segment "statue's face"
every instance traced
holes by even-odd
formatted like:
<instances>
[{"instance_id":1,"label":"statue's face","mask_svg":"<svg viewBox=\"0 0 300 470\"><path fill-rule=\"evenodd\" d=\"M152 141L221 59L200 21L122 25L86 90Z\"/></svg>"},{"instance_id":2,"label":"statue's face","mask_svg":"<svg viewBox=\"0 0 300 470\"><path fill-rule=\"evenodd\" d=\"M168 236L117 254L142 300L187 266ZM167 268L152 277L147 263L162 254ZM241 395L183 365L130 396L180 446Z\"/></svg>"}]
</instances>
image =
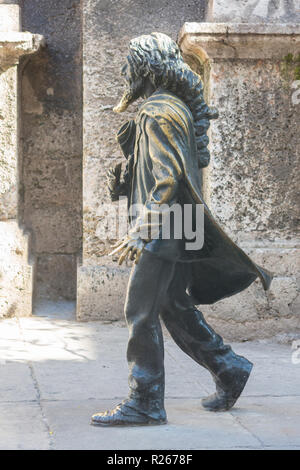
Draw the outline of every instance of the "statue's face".
<instances>
[{"instance_id":1,"label":"statue's face","mask_svg":"<svg viewBox=\"0 0 300 470\"><path fill-rule=\"evenodd\" d=\"M128 106L142 95L143 89L143 84L144 82L142 77L136 76L132 74L129 62L128 57L127 57L125 62L121 69L121 76L123 77L125 84L125 89L122 98L114 109L115 112L124 112Z\"/></svg>"}]
</instances>

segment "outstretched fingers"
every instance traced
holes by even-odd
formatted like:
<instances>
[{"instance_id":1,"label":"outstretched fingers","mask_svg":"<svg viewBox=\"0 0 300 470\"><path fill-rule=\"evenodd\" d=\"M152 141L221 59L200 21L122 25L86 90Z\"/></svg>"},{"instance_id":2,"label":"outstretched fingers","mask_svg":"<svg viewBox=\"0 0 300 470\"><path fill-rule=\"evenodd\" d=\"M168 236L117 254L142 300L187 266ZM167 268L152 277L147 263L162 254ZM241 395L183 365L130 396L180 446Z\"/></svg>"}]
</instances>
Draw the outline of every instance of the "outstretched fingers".
<instances>
[{"instance_id":1,"label":"outstretched fingers","mask_svg":"<svg viewBox=\"0 0 300 470\"><path fill-rule=\"evenodd\" d=\"M120 256L118 260L118 264L121 265L127 257L131 261L135 260L135 264L137 264L144 249L144 247L142 243L141 242L137 243L137 241L128 237L125 240L119 241L112 247L116 248L109 254L113 255L121 252Z\"/></svg>"},{"instance_id":2,"label":"outstretched fingers","mask_svg":"<svg viewBox=\"0 0 300 470\"><path fill-rule=\"evenodd\" d=\"M110 251L109 255L113 255L117 253L121 250L128 244L129 240L129 238L125 238L127 239L119 241L117 243L112 246L112 248L116 248L111 252Z\"/></svg>"},{"instance_id":3,"label":"outstretched fingers","mask_svg":"<svg viewBox=\"0 0 300 470\"><path fill-rule=\"evenodd\" d=\"M119 256L118 264L121 265L126 258L128 254L132 249L132 246L127 246L124 250L120 257Z\"/></svg>"}]
</instances>

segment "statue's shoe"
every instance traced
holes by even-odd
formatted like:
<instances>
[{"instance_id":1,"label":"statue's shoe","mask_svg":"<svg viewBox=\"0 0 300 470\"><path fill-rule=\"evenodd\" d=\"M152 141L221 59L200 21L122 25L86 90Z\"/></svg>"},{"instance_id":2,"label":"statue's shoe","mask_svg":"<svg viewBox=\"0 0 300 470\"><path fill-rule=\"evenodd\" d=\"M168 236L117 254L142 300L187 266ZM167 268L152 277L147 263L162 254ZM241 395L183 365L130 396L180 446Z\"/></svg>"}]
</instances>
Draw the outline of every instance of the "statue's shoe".
<instances>
[{"instance_id":1,"label":"statue's shoe","mask_svg":"<svg viewBox=\"0 0 300 470\"><path fill-rule=\"evenodd\" d=\"M118 405L112 410L107 411L94 414L91 419L91 424L98 426L140 426L159 425L166 424L167 420L165 416L157 419L150 417L143 413L126 405L127 404L123 402Z\"/></svg>"},{"instance_id":2,"label":"statue's shoe","mask_svg":"<svg viewBox=\"0 0 300 470\"><path fill-rule=\"evenodd\" d=\"M216 388L216 393L213 394L201 400L202 405L206 410L213 411L226 411L232 408L241 394L246 384L252 369L253 365L250 361L240 356L241 363L241 367L234 367L230 368L218 376Z\"/></svg>"}]
</instances>

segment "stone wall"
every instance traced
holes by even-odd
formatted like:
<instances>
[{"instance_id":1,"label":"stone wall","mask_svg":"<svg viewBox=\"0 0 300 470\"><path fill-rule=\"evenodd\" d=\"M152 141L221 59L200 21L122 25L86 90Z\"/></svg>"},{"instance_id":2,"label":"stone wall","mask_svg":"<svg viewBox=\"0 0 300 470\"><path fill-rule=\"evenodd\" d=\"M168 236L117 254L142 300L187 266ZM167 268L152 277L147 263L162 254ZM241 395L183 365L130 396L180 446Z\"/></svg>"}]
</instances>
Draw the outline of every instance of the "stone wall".
<instances>
[{"instance_id":1,"label":"stone wall","mask_svg":"<svg viewBox=\"0 0 300 470\"><path fill-rule=\"evenodd\" d=\"M81 176L82 154L82 93L81 78L82 74L81 51L81 13L79 0L26 0L20 2L22 14L22 30L31 30L44 35L47 47L29 62L22 62L21 90L22 96L21 108L22 128L21 139L23 158L21 181L21 217L25 226L32 233L30 251L36 262L35 289L35 297L76 299L76 259L81 250L82 218L82 201Z\"/></svg>"},{"instance_id":2,"label":"stone wall","mask_svg":"<svg viewBox=\"0 0 300 470\"><path fill-rule=\"evenodd\" d=\"M180 37L180 43L188 61L191 56L195 65L197 56L205 71L208 101L219 109L220 117L211 123L210 142L212 158L210 166L204 170L204 192L206 200L216 218L232 238L259 264L275 273L271 288L266 294L257 281L248 289L240 294L202 309L210 320L227 338L250 339L269 336L284 332L300 332L300 306L299 277L300 255L299 223L300 219L299 140L298 105L293 98L294 86L297 76L297 56L300 44L300 30L298 25L215 24L185 24Z\"/></svg>"}]
</instances>

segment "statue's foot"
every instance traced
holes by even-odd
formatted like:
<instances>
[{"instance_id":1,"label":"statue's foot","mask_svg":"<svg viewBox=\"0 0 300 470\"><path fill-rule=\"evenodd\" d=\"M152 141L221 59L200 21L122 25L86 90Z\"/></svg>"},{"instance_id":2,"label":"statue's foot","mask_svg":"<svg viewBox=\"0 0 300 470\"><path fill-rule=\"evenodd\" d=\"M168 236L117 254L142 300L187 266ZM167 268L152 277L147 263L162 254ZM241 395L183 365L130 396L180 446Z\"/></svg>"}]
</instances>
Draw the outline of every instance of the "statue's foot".
<instances>
[{"instance_id":1,"label":"statue's foot","mask_svg":"<svg viewBox=\"0 0 300 470\"><path fill-rule=\"evenodd\" d=\"M112 410L107 411L94 414L91 419L91 424L98 426L136 426L159 425L165 424L168 422L164 414L161 418L155 419L150 417L143 413L127 405L125 401L118 405Z\"/></svg>"},{"instance_id":2,"label":"statue's foot","mask_svg":"<svg viewBox=\"0 0 300 470\"><path fill-rule=\"evenodd\" d=\"M232 408L241 394L246 384L252 369L253 364L245 358L242 358L242 366L239 368L234 367L224 372L219 376L216 388L216 393L213 394L201 400L202 405L206 410L213 411L226 411Z\"/></svg>"}]
</instances>

